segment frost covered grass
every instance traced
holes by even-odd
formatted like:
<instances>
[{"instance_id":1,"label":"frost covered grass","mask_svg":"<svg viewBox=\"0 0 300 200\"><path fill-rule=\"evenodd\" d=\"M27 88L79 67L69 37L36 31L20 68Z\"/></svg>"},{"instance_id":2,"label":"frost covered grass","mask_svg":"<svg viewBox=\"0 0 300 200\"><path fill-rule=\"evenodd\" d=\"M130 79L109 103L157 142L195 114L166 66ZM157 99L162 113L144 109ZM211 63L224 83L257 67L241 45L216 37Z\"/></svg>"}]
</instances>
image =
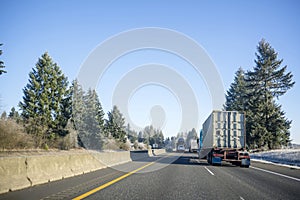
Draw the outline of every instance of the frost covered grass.
<instances>
[{"instance_id":1,"label":"frost covered grass","mask_svg":"<svg viewBox=\"0 0 300 200\"><path fill-rule=\"evenodd\" d=\"M259 161L265 161L273 163L291 166L295 166L300 167L300 149L282 149L278 150L275 150L263 152L256 153L252 153L251 155L251 159Z\"/></svg>"}]
</instances>

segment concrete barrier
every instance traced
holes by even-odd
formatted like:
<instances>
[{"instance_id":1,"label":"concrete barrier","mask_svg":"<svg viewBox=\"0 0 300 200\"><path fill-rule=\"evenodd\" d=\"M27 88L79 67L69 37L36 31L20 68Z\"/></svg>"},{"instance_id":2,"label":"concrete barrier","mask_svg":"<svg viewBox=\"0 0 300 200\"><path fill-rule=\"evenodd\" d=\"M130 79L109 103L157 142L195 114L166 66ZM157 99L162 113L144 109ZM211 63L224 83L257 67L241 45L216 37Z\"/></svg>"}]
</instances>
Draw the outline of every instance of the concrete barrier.
<instances>
[{"instance_id":1,"label":"concrete barrier","mask_svg":"<svg viewBox=\"0 0 300 200\"><path fill-rule=\"evenodd\" d=\"M26 163L26 157L0 157L0 193L9 192L7 191L20 189L31 186L29 179L28 181L27 177L25 161Z\"/></svg>"},{"instance_id":2,"label":"concrete barrier","mask_svg":"<svg viewBox=\"0 0 300 200\"><path fill-rule=\"evenodd\" d=\"M74 151L52 152L33 155L30 154L5 157L0 157L0 194L10 191L21 189L35 185L70 177L97 170L102 168L109 167L120 164L136 160L141 160L150 156L161 154L167 152L163 149L156 149L152 150L136 151L103 152L89 151Z\"/></svg>"},{"instance_id":3,"label":"concrete barrier","mask_svg":"<svg viewBox=\"0 0 300 200\"><path fill-rule=\"evenodd\" d=\"M96 153L92 153L93 156L99 164L102 164L103 166L110 167L116 165L122 164L133 160L131 159L130 155L130 152L128 151L121 151L119 152L110 152Z\"/></svg>"},{"instance_id":4,"label":"concrete barrier","mask_svg":"<svg viewBox=\"0 0 300 200\"><path fill-rule=\"evenodd\" d=\"M27 171L26 171L28 179L31 183L31 185L35 185L51 181L62 179L64 173L67 169L67 162L63 162L66 161L67 156L62 155L58 156L54 156L52 155L50 156L46 155L44 156L28 156L26 159L27 167Z\"/></svg>"},{"instance_id":5,"label":"concrete barrier","mask_svg":"<svg viewBox=\"0 0 300 200\"><path fill-rule=\"evenodd\" d=\"M79 152L73 151L75 152L63 152L45 155L33 155L4 157L0 157L0 193L21 189L31 186L65 178L93 171L110 166L116 165L131 161L130 152L126 151L114 152L88 152L90 151Z\"/></svg>"},{"instance_id":6,"label":"concrete barrier","mask_svg":"<svg viewBox=\"0 0 300 200\"><path fill-rule=\"evenodd\" d=\"M153 148L152 153L154 156L166 153L166 150L164 149L154 149Z\"/></svg>"},{"instance_id":7,"label":"concrete barrier","mask_svg":"<svg viewBox=\"0 0 300 200\"><path fill-rule=\"evenodd\" d=\"M95 158L95 154L97 153L85 153L87 154L71 155L70 154L68 168L73 174L74 175L79 175L85 173L86 173L97 170L103 168L107 167L104 165ZM103 153L99 153L97 154L101 154Z\"/></svg>"},{"instance_id":8,"label":"concrete barrier","mask_svg":"<svg viewBox=\"0 0 300 200\"><path fill-rule=\"evenodd\" d=\"M148 149L148 154L151 158L153 155L153 150L152 149Z\"/></svg>"}]
</instances>

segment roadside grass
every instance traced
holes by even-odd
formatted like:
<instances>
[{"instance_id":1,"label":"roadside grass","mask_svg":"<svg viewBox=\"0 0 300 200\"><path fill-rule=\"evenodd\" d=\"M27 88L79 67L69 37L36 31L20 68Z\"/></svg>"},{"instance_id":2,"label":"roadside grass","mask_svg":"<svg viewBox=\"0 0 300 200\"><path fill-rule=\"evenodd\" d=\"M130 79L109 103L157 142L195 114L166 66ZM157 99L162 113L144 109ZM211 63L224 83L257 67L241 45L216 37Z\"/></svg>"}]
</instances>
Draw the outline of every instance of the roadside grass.
<instances>
[{"instance_id":1,"label":"roadside grass","mask_svg":"<svg viewBox=\"0 0 300 200\"><path fill-rule=\"evenodd\" d=\"M6 120L1 119L0 122L0 150L19 149L30 149L34 148L34 140L32 136L26 133L23 126L19 124L14 120L10 119L4 119Z\"/></svg>"}]
</instances>

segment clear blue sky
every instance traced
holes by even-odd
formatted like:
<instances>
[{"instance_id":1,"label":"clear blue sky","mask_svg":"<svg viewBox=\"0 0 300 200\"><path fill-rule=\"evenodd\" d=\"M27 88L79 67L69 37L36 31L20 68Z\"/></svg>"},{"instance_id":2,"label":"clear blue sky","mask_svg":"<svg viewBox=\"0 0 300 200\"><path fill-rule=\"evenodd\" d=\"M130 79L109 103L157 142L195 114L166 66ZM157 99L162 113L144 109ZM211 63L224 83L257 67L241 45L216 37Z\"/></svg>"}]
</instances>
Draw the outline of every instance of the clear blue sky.
<instances>
[{"instance_id":1,"label":"clear blue sky","mask_svg":"<svg viewBox=\"0 0 300 200\"><path fill-rule=\"evenodd\" d=\"M158 0L150 1L61 1L57 0L31 1L0 0L1 14L0 31L0 43L3 43L1 60L5 62L7 73L0 77L1 112L5 110L8 112L12 106L17 106L22 97L22 90L28 82L28 74L34 66L40 56L47 50L54 60L60 66L70 82L77 76L81 65L93 49L107 38L124 31L137 28L150 27L158 27L170 29L180 32L192 38L204 48L214 62L221 76L226 90L232 81L236 70L241 66L246 70L250 70L254 64L256 48L259 41L263 38L273 46L293 74L296 85L280 100L287 117L292 120L291 136L293 142L300 143L300 119L299 115L300 81L299 55L300 51L300 13L300 3L296 1L214 1L162 1ZM201 78L194 76L188 65L183 71L179 66L187 64L169 54L150 51L129 55L117 61L111 69L111 74L107 71L103 81L99 83L98 92L105 111L111 110L111 91L119 79L123 74L130 70L130 66L136 66L151 62L162 62L173 66L183 76L187 78L197 97L200 111L200 125L209 114L211 106L209 102L209 95ZM160 105L164 107L166 116L165 131L168 135L172 135L180 120L176 98L163 88L152 85L139 90L131 99L133 103L129 104L129 112L132 119L142 126L149 123L150 110L153 105ZM151 95L160 97L151 100ZM118 70L121 65L126 69Z\"/></svg>"}]
</instances>

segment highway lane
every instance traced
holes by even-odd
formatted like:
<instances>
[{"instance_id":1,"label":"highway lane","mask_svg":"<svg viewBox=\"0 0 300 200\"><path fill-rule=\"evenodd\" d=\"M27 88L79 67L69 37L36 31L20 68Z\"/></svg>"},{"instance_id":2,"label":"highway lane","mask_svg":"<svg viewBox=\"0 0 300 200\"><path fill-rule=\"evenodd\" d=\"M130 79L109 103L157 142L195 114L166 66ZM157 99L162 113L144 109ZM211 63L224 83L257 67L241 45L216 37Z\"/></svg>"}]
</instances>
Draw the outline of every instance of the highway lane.
<instances>
[{"instance_id":1,"label":"highway lane","mask_svg":"<svg viewBox=\"0 0 300 200\"><path fill-rule=\"evenodd\" d=\"M300 193L300 182L295 180L268 173L255 169L249 169L237 167L226 163L222 166L208 166L204 160L199 161L190 154L184 154L180 159L160 170L147 173L142 173L134 175L104 190L92 195L87 199L166 199L230 199L299 199ZM288 169L280 169L283 171L289 171L290 175L298 176L299 171L292 170ZM275 168L270 165L264 165L263 168ZM252 163L256 167L261 166L261 164ZM149 172L156 165L150 166Z\"/></svg>"},{"instance_id":2,"label":"highway lane","mask_svg":"<svg viewBox=\"0 0 300 200\"><path fill-rule=\"evenodd\" d=\"M38 186L23 190L0 195L0 199L71 199L87 193L93 189L98 188L127 174L132 171L147 165L147 167L141 169L135 173L131 174L124 178L109 185L101 190L89 195L86 199L186 199L256 199L299 199L300 195L300 171L298 170L258 163L252 163L252 168L247 169L234 166L225 163L221 166L211 166L207 164L205 160L200 160L196 159L196 154L181 154L171 153L165 155L147 158L118 166L114 168L109 168L100 170L80 176L66 179ZM259 169L264 169L278 174L273 174ZM287 175L285 178L279 174Z\"/></svg>"}]
</instances>

